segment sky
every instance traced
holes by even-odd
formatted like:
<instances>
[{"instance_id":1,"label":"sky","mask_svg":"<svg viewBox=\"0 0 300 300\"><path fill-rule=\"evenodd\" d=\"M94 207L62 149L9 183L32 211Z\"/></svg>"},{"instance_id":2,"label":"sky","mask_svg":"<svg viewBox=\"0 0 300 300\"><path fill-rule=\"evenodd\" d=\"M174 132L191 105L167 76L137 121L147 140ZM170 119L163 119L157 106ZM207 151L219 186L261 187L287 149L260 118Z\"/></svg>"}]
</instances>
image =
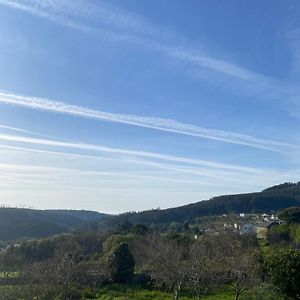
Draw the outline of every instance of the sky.
<instances>
[{"instance_id":1,"label":"sky","mask_svg":"<svg viewBox=\"0 0 300 300\"><path fill-rule=\"evenodd\" d=\"M19 207L84 209L112 213L172 207L207 199L218 195L258 191L283 182L298 182L300 178L300 2L296 0L209 0L155 0L151 1L129 0L0 0L0 204Z\"/></svg>"}]
</instances>

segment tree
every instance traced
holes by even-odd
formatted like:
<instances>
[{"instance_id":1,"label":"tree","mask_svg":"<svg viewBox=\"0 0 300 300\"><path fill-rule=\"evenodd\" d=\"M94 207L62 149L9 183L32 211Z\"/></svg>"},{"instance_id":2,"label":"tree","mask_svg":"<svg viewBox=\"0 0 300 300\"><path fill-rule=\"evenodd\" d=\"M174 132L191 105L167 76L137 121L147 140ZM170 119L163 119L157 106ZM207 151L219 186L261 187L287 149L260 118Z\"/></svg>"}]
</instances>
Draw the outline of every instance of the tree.
<instances>
[{"instance_id":1,"label":"tree","mask_svg":"<svg viewBox=\"0 0 300 300\"><path fill-rule=\"evenodd\" d=\"M129 282L132 278L134 273L134 268L135 264L133 256L131 252L127 243L120 243L111 253L107 258L107 262L109 277L112 282L119 283L125 283Z\"/></svg>"},{"instance_id":2,"label":"tree","mask_svg":"<svg viewBox=\"0 0 300 300\"><path fill-rule=\"evenodd\" d=\"M286 221L288 224L299 223L300 223L300 207L290 207L292 208L288 208L281 212L278 217L282 220Z\"/></svg>"},{"instance_id":3,"label":"tree","mask_svg":"<svg viewBox=\"0 0 300 300\"><path fill-rule=\"evenodd\" d=\"M256 240L248 237L243 237L235 233L229 232L220 236L217 251L223 258L220 262L220 269L224 277L224 282L232 282L235 288L235 299L238 300L246 289L250 289L261 283L260 272L261 274L259 250L256 244Z\"/></svg>"},{"instance_id":4,"label":"tree","mask_svg":"<svg viewBox=\"0 0 300 300\"><path fill-rule=\"evenodd\" d=\"M219 237L213 236L207 236L203 235L201 238L196 241L192 245L189 250L188 267L187 273L188 279L188 285L193 288L197 299L206 294L209 288L213 285L217 284L220 280L220 267L223 262L223 256L218 249Z\"/></svg>"},{"instance_id":5,"label":"tree","mask_svg":"<svg viewBox=\"0 0 300 300\"><path fill-rule=\"evenodd\" d=\"M135 224L137 225L133 225L130 231L131 233L139 235L145 235L149 232L149 228L146 226L142 224Z\"/></svg>"},{"instance_id":6,"label":"tree","mask_svg":"<svg viewBox=\"0 0 300 300\"><path fill-rule=\"evenodd\" d=\"M130 221L126 219L125 221L120 224L117 225L117 228L119 232L125 234L129 233L133 225Z\"/></svg>"},{"instance_id":7,"label":"tree","mask_svg":"<svg viewBox=\"0 0 300 300\"><path fill-rule=\"evenodd\" d=\"M242 253L237 253L233 260L233 265L230 272L230 281L234 282L236 297L235 295L235 300L238 300L239 298L246 289L254 287L256 284L260 283L259 273L260 271L260 267L258 261L258 253L252 253L246 250Z\"/></svg>"},{"instance_id":8,"label":"tree","mask_svg":"<svg viewBox=\"0 0 300 300\"><path fill-rule=\"evenodd\" d=\"M290 248L288 249L283 248L273 250L269 255L266 261L266 265L267 273L271 281L280 291L293 299L300 299L300 251L295 249Z\"/></svg>"},{"instance_id":9,"label":"tree","mask_svg":"<svg viewBox=\"0 0 300 300\"><path fill-rule=\"evenodd\" d=\"M280 244L287 244L291 241L290 232L290 225L286 224L281 224L270 228L267 232L267 240L271 245Z\"/></svg>"},{"instance_id":10,"label":"tree","mask_svg":"<svg viewBox=\"0 0 300 300\"><path fill-rule=\"evenodd\" d=\"M166 237L158 236L153 236L149 242L148 250L152 268L151 273L152 276L156 282L161 284L166 287L173 292L174 298L176 300L180 298L180 293L182 288L186 283L188 266L187 262L188 256L188 244L181 241L173 240Z\"/></svg>"}]
</instances>

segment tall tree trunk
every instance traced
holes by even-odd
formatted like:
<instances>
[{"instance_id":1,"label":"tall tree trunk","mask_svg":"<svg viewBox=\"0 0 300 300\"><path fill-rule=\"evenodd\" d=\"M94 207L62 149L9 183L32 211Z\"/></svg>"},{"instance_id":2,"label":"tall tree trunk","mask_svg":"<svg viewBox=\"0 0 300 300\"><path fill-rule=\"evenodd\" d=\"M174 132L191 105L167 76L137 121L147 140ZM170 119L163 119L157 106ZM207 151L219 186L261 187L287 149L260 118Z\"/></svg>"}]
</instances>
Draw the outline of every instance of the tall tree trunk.
<instances>
[{"instance_id":1,"label":"tall tree trunk","mask_svg":"<svg viewBox=\"0 0 300 300\"><path fill-rule=\"evenodd\" d=\"M180 283L176 285L174 289L174 300L179 300L180 298L181 283Z\"/></svg>"}]
</instances>

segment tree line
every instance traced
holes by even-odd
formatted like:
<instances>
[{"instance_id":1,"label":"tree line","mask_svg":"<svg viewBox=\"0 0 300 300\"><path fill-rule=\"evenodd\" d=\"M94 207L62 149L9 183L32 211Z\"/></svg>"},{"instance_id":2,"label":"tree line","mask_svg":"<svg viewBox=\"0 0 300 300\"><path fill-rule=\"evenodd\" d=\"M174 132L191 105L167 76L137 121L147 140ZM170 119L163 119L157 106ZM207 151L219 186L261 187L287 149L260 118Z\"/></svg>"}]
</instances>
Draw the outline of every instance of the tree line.
<instances>
[{"instance_id":1,"label":"tree line","mask_svg":"<svg viewBox=\"0 0 300 300\"><path fill-rule=\"evenodd\" d=\"M32 241L26 241L2 251L0 257L0 271L2 275L0 279L0 295L6 299L92 299L102 287L114 284L121 284L139 286L147 288L168 291L172 294L174 299L180 299L182 294L187 295L194 299L200 299L204 296L217 291L220 287L229 286L234 290L234 299L240 299L245 295L252 295L253 299L300 299L300 251L290 244L264 245L253 236L241 236L237 232L225 230L217 235L201 235L196 238L193 234L187 233L174 234L160 233L143 225L133 225L128 222L120 224L118 231L94 232L63 235L52 238Z\"/></svg>"}]
</instances>

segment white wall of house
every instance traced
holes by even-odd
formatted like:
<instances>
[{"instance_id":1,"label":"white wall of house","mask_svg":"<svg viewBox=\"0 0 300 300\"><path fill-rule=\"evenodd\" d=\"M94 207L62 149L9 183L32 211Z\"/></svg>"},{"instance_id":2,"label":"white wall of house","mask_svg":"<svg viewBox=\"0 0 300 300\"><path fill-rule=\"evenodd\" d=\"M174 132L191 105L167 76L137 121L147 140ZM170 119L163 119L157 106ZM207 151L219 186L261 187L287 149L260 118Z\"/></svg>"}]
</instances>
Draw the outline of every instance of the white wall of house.
<instances>
[{"instance_id":1,"label":"white wall of house","mask_svg":"<svg viewBox=\"0 0 300 300\"><path fill-rule=\"evenodd\" d=\"M257 228L255 224L247 223L246 223L242 225L240 231L241 235L254 234L256 234Z\"/></svg>"}]
</instances>

